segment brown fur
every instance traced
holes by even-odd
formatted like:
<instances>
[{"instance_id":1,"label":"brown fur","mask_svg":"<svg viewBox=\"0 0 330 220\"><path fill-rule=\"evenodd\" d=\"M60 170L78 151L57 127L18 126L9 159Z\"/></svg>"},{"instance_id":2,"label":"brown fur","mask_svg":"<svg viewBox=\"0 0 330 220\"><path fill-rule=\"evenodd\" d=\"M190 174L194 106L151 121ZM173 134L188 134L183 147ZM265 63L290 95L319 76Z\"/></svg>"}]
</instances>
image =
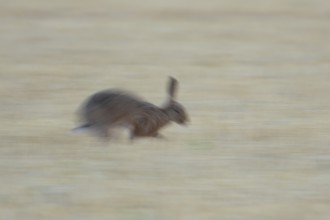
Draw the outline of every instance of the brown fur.
<instances>
[{"instance_id":1,"label":"brown fur","mask_svg":"<svg viewBox=\"0 0 330 220\"><path fill-rule=\"evenodd\" d=\"M116 90L107 90L101 91L91 96L82 106L80 114L85 124L75 129L75 130L83 128L92 128L100 137L109 138L109 129L115 127L127 127L130 131L130 138L133 139L136 137L159 137L158 131L163 127L172 121L181 124L185 124L189 119L183 106L174 100L174 97L177 90L178 81L170 76L167 92L169 96L169 99L164 107L159 107L145 101L127 92Z\"/></svg>"}]
</instances>

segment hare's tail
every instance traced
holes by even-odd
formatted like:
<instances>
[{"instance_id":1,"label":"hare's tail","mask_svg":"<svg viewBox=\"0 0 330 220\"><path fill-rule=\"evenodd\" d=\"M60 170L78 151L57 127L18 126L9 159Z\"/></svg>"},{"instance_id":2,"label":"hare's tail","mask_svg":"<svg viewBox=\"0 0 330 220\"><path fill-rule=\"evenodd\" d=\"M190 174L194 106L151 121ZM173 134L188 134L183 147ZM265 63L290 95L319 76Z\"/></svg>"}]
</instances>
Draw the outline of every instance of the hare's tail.
<instances>
[{"instance_id":1,"label":"hare's tail","mask_svg":"<svg viewBox=\"0 0 330 220\"><path fill-rule=\"evenodd\" d=\"M73 133L78 134L87 132L92 126L91 124L85 124L83 125L72 129L72 131Z\"/></svg>"}]
</instances>

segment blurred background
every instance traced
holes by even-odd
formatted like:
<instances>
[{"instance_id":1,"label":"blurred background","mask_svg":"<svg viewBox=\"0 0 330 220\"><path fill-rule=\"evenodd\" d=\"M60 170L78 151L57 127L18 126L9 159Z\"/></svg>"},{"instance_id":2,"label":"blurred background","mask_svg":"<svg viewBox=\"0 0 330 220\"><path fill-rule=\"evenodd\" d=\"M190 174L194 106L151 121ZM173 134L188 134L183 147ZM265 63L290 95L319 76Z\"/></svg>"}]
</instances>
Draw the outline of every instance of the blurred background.
<instances>
[{"instance_id":1,"label":"blurred background","mask_svg":"<svg viewBox=\"0 0 330 220\"><path fill-rule=\"evenodd\" d=\"M330 104L328 96L330 89L330 24L330 2L325 0L234 0L205 1L171 0L163 1L97 0L91 1L65 0L49 1L33 0L25 1L0 1L0 121L0 219L55 219L69 220L105 219L120 220L159 219L191 220L322 219L330 219ZM89 135L73 135L70 130L77 125L75 112L86 97L99 90L115 87L127 89L155 104L162 104L166 98L165 90L168 74L176 77L180 83L178 100L185 105L190 115L191 123L188 127L172 125L162 131L167 140L142 139L130 144L125 133L105 146Z\"/></svg>"}]
</instances>

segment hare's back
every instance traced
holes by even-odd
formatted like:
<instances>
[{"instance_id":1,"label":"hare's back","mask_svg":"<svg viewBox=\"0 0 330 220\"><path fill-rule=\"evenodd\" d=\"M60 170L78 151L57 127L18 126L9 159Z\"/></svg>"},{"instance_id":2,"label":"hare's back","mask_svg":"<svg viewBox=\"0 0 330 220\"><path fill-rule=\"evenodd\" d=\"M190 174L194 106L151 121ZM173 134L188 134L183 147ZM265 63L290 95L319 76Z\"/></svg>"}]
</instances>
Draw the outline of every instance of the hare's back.
<instances>
[{"instance_id":1,"label":"hare's back","mask_svg":"<svg viewBox=\"0 0 330 220\"><path fill-rule=\"evenodd\" d=\"M83 114L87 122L92 124L109 123L119 123L129 117L130 114L138 109L142 101L138 98L133 95L126 92L115 90L106 90L97 93L93 95L87 100L83 109L84 110Z\"/></svg>"}]
</instances>

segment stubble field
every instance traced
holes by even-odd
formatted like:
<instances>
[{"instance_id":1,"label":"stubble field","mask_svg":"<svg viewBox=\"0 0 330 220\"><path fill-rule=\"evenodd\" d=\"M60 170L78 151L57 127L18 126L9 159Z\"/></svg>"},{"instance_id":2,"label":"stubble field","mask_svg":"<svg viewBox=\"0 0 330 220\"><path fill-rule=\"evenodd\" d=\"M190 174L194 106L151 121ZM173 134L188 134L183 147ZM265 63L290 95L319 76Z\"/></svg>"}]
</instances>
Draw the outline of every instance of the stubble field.
<instances>
[{"instance_id":1,"label":"stubble field","mask_svg":"<svg viewBox=\"0 0 330 220\"><path fill-rule=\"evenodd\" d=\"M83 220L88 219L137 220L141 219L174 220L275 220L330 219L330 104L328 96L330 92L330 25L330 3L324 0L304 1L287 0L217 1L127 1L63 1L14 1L0 2L0 96L1 100L0 117L0 219L40 219ZM75 112L83 100L92 93L102 89L116 87L125 88L156 104L165 102L165 87L169 74L181 81L177 99L187 107L191 120L190 126L171 125L162 131L167 140L142 139L130 144L124 131L117 140L106 145L87 135L74 135L70 131L76 124Z\"/></svg>"}]
</instances>

